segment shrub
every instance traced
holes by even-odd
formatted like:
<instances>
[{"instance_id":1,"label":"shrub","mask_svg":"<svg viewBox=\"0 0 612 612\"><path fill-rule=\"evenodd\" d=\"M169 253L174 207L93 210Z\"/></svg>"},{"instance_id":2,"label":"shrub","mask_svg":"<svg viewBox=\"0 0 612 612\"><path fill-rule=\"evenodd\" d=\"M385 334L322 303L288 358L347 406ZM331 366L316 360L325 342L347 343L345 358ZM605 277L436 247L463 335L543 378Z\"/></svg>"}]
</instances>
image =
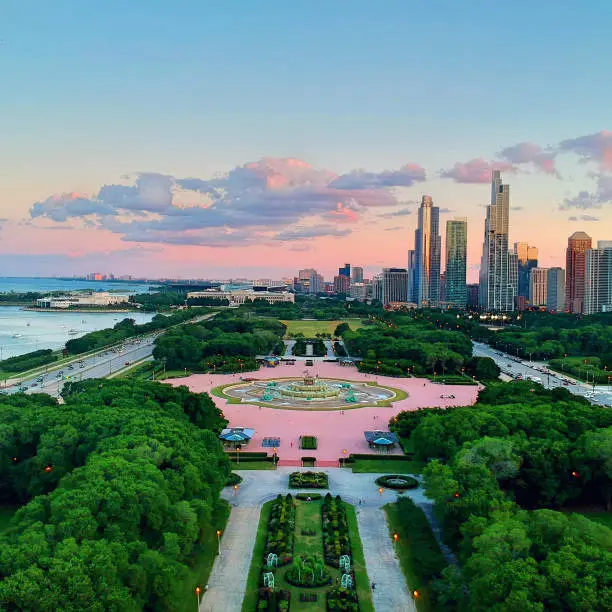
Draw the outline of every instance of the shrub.
<instances>
[{"instance_id":1,"label":"shrub","mask_svg":"<svg viewBox=\"0 0 612 612\"><path fill-rule=\"evenodd\" d=\"M328 477L326 473L318 472L312 472L294 472L290 474L289 481L289 488L328 488Z\"/></svg>"},{"instance_id":2,"label":"shrub","mask_svg":"<svg viewBox=\"0 0 612 612\"><path fill-rule=\"evenodd\" d=\"M324 586L331 583L331 577L329 573L326 569L323 560L316 555L300 555L300 557L294 561L294 563L285 574L284 578L290 584L300 587L307 587L314 588Z\"/></svg>"},{"instance_id":3,"label":"shrub","mask_svg":"<svg viewBox=\"0 0 612 612\"><path fill-rule=\"evenodd\" d=\"M337 588L330 590L327 594L327 612L359 612L359 607L357 595L355 591L350 589Z\"/></svg>"},{"instance_id":4,"label":"shrub","mask_svg":"<svg viewBox=\"0 0 612 612\"><path fill-rule=\"evenodd\" d=\"M232 472L228 477L225 486L233 486L239 484L243 481L243 478L239 475L235 473Z\"/></svg>"},{"instance_id":5,"label":"shrub","mask_svg":"<svg viewBox=\"0 0 612 612\"><path fill-rule=\"evenodd\" d=\"M278 562L279 566L288 564L292 561L293 555L294 536L295 526L295 506L292 495L288 494L284 497L279 494L271 508L268 524L268 531L267 540L264 552L264 560L271 553L275 553L278 557Z\"/></svg>"},{"instance_id":6,"label":"shrub","mask_svg":"<svg viewBox=\"0 0 612 612\"><path fill-rule=\"evenodd\" d=\"M316 436L312 436L308 435L309 436L301 436L301 449L308 450L317 450L317 440Z\"/></svg>"},{"instance_id":7,"label":"shrub","mask_svg":"<svg viewBox=\"0 0 612 612\"><path fill-rule=\"evenodd\" d=\"M413 489L419 487L419 482L411 476L393 474L380 477L375 481L377 485L390 489L399 490Z\"/></svg>"}]
</instances>

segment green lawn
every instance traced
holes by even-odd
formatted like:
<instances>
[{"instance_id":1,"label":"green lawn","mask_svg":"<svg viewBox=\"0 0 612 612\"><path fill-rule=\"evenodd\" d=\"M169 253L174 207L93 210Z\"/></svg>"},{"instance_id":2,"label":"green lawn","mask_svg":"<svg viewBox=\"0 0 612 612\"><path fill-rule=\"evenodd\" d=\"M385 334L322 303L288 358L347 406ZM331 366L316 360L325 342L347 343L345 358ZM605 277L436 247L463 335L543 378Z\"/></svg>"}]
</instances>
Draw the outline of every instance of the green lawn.
<instances>
[{"instance_id":1,"label":"green lawn","mask_svg":"<svg viewBox=\"0 0 612 612\"><path fill-rule=\"evenodd\" d=\"M3 533L8 527L11 519L18 509L19 507L15 506L5 505L0 505L0 533Z\"/></svg>"},{"instance_id":2,"label":"green lawn","mask_svg":"<svg viewBox=\"0 0 612 612\"><path fill-rule=\"evenodd\" d=\"M358 459L352 464L348 464L352 469L353 473L409 474L420 474L424 467L424 463L420 461L407 459L404 461L379 459L381 460L366 460Z\"/></svg>"},{"instance_id":3,"label":"green lawn","mask_svg":"<svg viewBox=\"0 0 612 612\"><path fill-rule=\"evenodd\" d=\"M241 460L239 463L235 462L231 462L231 467L232 471L237 470L273 470L275 466L274 466L273 462L267 461L256 461L250 462Z\"/></svg>"},{"instance_id":4,"label":"green lawn","mask_svg":"<svg viewBox=\"0 0 612 612\"><path fill-rule=\"evenodd\" d=\"M174 589L175 595L173 611L180 612L187 610L196 610L197 604L195 589L198 586L203 587L207 584L218 550L218 543L216 533L217 530L224 532L229 518L230 508L228 503L223 514L214 521L214 528L210 530L206 533L204 542L200 544L199 548L196 554L194 563L186 577L176 585Z\"/></svg>"},{"instance_id":5,"label":"green lawn","mask_svg":"<svg viewBox=\"0 0 612 612\"><path fill-rule=\"evenodd\" d=\"M347 319L345 320L322 321L316 320L282 320L281 322L287 326L286 336L288 337L292 334L302 333L305 337L310 338L314 337L318 333L327 333L333 335L334 331L339 324L343 322L347 322L353 331L362 327L361 319Z\"/></svg>"},{"instance_id":6,"label":"green lawn","mask_svg":"<svg viewBox=\"0 0 612 612\"><path fill-rule=\"evenodd\" d=\"M296 521L294 551L294 556L302 554L317 554L322 560L323 552L321 510L322 500L307 502L294 499L296 506ZM252 562L249 572L245 597L241 612L256 612L259 583L267 532L267 525L273 500L263 505L258 527ZM371 595L370 584L365 568L365 564L354 507L345 503L347 510L357 587L360 606L360 612L374 612ZM326 608L326 594L330 587L306 588L293 587L283 580L283 576L291 566L287 565L276 571L276 586L291 590L291 612L317 612ZM300 592L318 594L318 602L300 602L299 597ZM339 570L326 565L325 567L335 583L340 574ZM302 529L315 531L315 535L307 536L302 534Z\"/></svg>"}]
</instances>

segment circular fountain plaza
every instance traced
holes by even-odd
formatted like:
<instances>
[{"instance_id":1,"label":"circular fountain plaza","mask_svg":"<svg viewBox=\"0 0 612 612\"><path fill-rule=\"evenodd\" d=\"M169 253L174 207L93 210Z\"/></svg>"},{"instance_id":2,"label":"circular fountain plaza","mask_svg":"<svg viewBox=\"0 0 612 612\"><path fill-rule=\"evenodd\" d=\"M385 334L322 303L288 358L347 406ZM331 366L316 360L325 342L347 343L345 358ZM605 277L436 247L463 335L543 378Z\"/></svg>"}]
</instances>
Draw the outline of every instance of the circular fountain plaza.
<instances>
[{"instance_id":1,"label":"circular fountain plaza","mask_svg":"<svg viewBox=\"0 0 612 612\"><path fill-rule=\"evenodd\" d=\"M342 410L362 406L376 406L394 399L397 395L396 391L388 387L383 387L373 383L314 377L307 373L302 377L259 380L255 379L244 380L239 383L226 386L222 389L222 395L244 403L257 404L284 409L317 410Z\"/></svg>"}]
</instances>

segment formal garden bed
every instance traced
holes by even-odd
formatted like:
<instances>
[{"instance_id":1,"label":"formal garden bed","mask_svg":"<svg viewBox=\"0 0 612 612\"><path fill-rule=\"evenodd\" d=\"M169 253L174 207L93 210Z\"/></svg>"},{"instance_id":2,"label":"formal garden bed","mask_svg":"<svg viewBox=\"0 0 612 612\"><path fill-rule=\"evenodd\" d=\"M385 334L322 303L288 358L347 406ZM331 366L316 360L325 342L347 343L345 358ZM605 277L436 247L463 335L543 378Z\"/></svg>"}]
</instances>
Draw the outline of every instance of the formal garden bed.
<instances>
[{"instance_id":1,"label":"formal garden bed","mask_svg":"<svg viewBox=\"0 0 612 612\"><path fill-rule=\"evenodd\" d=\"M339 560L341 556L346 555L351 556L351 549L346 509L339 496L333 497L328 492L323 501L322 507L323 541L325 562L333 567L339 567Z\"/></svg>"},{"instance_id":2,"label":"formal garden bed","mask_svg":"<svg viewBox=\"0 0 612 612\"><path fill-rule=\"evenodd\" d=\"M379 477L375 482L381 487L400 491L417 488L419 484L418 480L410 476L401 474L392 474Z\"/></svg>"},{"instance_id":3,"label":"formal garden bed","mask_svg":"<svg viewBox=\"0 0 612 612\"><path fill-rule=\"evenodd\" d=\"M324 489L328 488L328 475L323 472L294 472L289 475L289 487L292 488Z\"/></svg>"},{"instance_id":4,"label":"formal garden bed","mask_svg":"<svg viewBox=\"0 0 612 612\"><path fill-rule=\"evenodd\" d=\"M277 562L279 566L285 565L291 562L293 558L293 552L295 528L295 505L292 495L288 494L284 497L279 495L272 506L269 517L268 524L268 535L264 555L266 562L269 555L273 554L277 555Z\"/></svg>"},{"instance_id":5,"label":"formal garden bed","mask_svg":"<svg viewBox=\"0 0 612 612\"><path fill-rule=\"evenodd\" d=\"M300 436L300 448L304 450L317 450L317 437L312 435Z\"/></svg>"},{"instance_id":6,"label":"formal garden bed","mask_svg":"<svg viewBox=\"0 0 612 612\"><path fill-rule=\"evenodd\" d=\"M307 501L289 496L279 497L263 506L242 612L314 612L324 610L332 612L374 612L369 581L357 526L354 508L337 497L326 496L324 500L318 494L312 493L319 498ZM283 566L279 552L278 564L269 563L268 550L272 553L271 542L280 540L289 541L284 530L280 536L270 536L271 531L279 531L276 521L285 511L286 515L294 512L294 532L291 562ZM335 555L335 539L331 542L328 532L335 528L341 535L341 552L355 552L355 558L350 557L350 569L339 569L339 556L333 564L328 563L324 548L324 539L333 543ZM341 588L342 574L350 574L352 584L347 588ZM269 573L264 587L264 573ZM272 579L275 587L269 587Z\"/></svg>"}]
</instances>

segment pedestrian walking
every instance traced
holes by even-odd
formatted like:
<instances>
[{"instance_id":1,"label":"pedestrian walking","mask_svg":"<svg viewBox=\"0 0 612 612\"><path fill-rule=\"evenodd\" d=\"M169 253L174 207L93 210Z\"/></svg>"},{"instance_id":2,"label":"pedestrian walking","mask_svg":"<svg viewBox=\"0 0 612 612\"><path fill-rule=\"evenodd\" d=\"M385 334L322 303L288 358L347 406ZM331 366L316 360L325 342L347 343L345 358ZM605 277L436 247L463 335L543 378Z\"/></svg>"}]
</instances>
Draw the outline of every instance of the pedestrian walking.
<instances>
[{"instance_id":1,"label":"pedestrian walking","mask_svg":"<svg viewBox=\"0 0 612 612\"><path fill-rule=\"evenodd\" d=\"M375 590L376 584L375 582L372 582L371 587L372 590Z\"/></svg>"}]
</instances>

